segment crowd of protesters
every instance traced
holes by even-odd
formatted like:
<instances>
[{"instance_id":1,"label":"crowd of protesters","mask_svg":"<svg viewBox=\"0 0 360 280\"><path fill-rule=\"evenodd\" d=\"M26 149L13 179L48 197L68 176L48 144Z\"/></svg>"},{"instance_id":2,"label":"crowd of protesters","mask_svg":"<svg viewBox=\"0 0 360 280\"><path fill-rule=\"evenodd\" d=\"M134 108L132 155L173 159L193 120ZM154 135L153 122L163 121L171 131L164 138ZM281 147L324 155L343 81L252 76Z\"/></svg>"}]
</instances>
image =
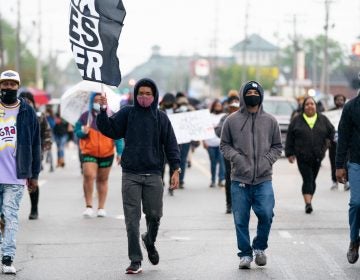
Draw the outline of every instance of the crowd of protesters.
<instances>
[{"instance_id":1,"label":"crowd of protesters","mask_svg":"<svg viewBox=\"0 0 360 280\"><path fill-rule=\"evenodd\" d=\"M122 195L130 263L126 270L127 275L142 272L141 263L143 259L139 241L144 243L150 262L154 265L159 263L160 257L155 245L163 210L163 194L165 186L172 197L176 189L191 189L191 182L186 176L186 169L192 166L191 154L202 145L209 157L209 188L225 187L225 213L234 215L240 269L250 268L253 259L259 267L267 264L266 248L272 224L275 201L272 183L272 166L280 158L283 148L281 141L279 126L275 117L264 111L262 104L266 97L261 84L256 81L245 82L238 90L230 90L225 98L209 100L203 105L183 92L167 93L161 97L154 81L146 78L136 82L130 106L122 106L118 112L109 112L107 98L98 92L91 93L89 110L82 113L74 127L61 116L60 107L46 106L44 112L40 112L32 94L26 91L18 92L21 84L19 73L8 70L1 73L0 84L1 90L0 115L9 132L9 138L2 145L0 151L0 210L3 228L0 232L2 259L2 273L15 274L14 260L20 201L26 186L29 192L31 204L29 219L38 219L39 190L38 179L40 172L49 164L49 172L55 171L52 154L52 143L56 144L57 168L66 168L65 146L71 140L78 144L79 158L83 180L85 207L83 214L86 218L108 216L105 209L109 175L116 155L116 163L122 166ZM345 96L339 94L334 97L335 110L344 110L338 129L334 127L323 112L324 108L311 96L298 99L299 106L292 114L285 145L285 156L291 164L296 162L303 181L301 189L305 204L305 213L310 214L314 211L312 201L316 188L316 179L327 151L331 165L331 190L337 190L339 182L344 184L344 190L350 190L350 208L349 215L351 240L347 256L350 263L357 262L360 242L358 237L360 224L359 217L360 201L358 193L359 181L359 126L359 96L347 104ZM178 143L169 116L173 114L187 113L208 108L215 134L212 138ZM250 209L254 211L259 222L256 234L251 245L249 231ZM140 235L141 210L145 213L146 232ZM93 205L94 183L98 194L97 211L95 216ZM169 181L165 182L167 168Z\"/></svg>"}]
</instances>

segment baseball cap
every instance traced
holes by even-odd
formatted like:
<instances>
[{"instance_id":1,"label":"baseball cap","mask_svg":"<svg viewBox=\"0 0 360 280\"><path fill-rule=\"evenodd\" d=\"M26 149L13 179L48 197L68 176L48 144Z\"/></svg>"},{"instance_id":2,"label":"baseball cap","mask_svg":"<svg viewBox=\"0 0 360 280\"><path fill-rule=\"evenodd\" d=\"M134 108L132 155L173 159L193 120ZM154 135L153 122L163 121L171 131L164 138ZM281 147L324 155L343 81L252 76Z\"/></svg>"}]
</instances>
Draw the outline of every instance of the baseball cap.
<instances>
[{"instance_id":1,"label":"baseball cap","mask_svg":"<svg viewBox=\"0 0 360 280\"><path fill-rule=\"evenodd\" d=\"M18 72L11 70L5 70L7 71L3 71L0 76L0 83L6 80L11 80L17 82L20 86L20 77Z\"/></svg>"}]
</instances>

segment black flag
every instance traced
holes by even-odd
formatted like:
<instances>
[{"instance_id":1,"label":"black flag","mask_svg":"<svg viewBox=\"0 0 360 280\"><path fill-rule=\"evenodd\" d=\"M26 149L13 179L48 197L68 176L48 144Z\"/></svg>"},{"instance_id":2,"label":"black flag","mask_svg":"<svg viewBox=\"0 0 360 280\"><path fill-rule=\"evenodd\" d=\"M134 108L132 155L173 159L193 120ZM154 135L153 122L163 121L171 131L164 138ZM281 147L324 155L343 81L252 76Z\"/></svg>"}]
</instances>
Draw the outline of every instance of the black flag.
<instances>
[{"instance_id":1,"label":"black flag","mask_svg":"<svg viewBox=\"0 0 360 280\"><path fill-rule=\"evenodd\" d=\"M121 75L119 65L119 60L117 56L117 50L119 38L123 25L123 23L126 13L122 0L71 0L70 14L69 33L72 52L80 73L84 80L89 80L99 82L113 86L119 86L121 79Z\"/></svg>"}]
</instances>

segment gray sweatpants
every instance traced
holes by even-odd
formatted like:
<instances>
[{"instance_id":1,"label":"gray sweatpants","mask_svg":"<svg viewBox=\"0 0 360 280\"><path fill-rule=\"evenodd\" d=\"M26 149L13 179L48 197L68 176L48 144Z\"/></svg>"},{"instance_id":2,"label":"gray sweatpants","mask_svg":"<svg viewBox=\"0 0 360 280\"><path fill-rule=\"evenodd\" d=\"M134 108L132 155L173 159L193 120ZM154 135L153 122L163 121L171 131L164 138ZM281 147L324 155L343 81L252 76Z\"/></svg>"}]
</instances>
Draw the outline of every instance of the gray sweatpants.
<instances>
[{"instance_id":1,"label":"gray sweatpants","mask_svg":"<svg viewBox=\"0 0 360 280\"><path fill-rule=\"evenodd\" d=\"M147 241L151 244L155 243L162 214L163 204L163 183L160 175L150 174L142 174L142 175L123 172L122 181L122 193L123 207L128 240L128 256L131 261L140 261L143 259L139 240L140 234L139 230L141 215L141 201L142 203L143 211L145 215L147 227Z\"/></svg>"}]
</instances>

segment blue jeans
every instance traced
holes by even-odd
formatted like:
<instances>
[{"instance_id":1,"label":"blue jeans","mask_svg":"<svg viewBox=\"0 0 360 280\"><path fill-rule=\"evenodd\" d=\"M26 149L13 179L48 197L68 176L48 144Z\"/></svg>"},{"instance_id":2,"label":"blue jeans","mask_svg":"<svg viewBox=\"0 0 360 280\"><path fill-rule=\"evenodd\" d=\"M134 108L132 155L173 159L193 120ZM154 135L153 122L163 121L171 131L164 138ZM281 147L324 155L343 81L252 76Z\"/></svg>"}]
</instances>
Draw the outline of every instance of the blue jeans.
<instances>
[{"instance_id":1,"label":"blue jeans","mask_svg":"<svg viewBox=\"0 0 360 280\"><path fill-rule=\"evenodd\" d=\"M270 232L272 221L274 215L273 210L275 204L272 181L268 181L255 185L245 185L233 180L231 184L232 210L233 210L234 221L236 229L237 243L239 251L238 255L239 257L248 256L252 257L253 253L253 249L264 250L268 247L268 237ZM258 219L257 231L256 236L253 240L251 247L250 242L249 227L250 211L252 207Z\"/></svg>"},{"instance_id":2,"label":"blue jeans","mask_svg":"<svg viewBox=\"0 0 360 280\"><path fill-rule=\"evenodd\" d=\"M348 176L350 187L350 191L349 214L350 236L350 241L359 241L360 215L360 164L348 162Z\"/></svg>"},{"instance_id":3,"label":"blue jeans","mask_svg":"<svg viewBox=\"0 0 360 280\"><path fill-rule=\"evenodd\" d=\"M57 151L57 155L58 159L60 158L64 158L64 153L65 147L68 137L67 135L57 136L59 135L54 135L55 143L56 141Z\"/></svg>"},{"instance_id":4,"label":"blue jeans","mask_svg":"<svg viewBox=\"0 0 360 280\"><path fill-rule=\"evenodd\" d=\"M211 174L211 183L215 183L216 179L216 173L217 165L219 165L218 176L218 180L219 182L224 180L225 178L225 166L223 157L218 146L216 147L208 147L207 149L209 156L210 160Z\"/></svg>"},{"instance_id":5,"label":"blue jeans","mask_svg":"<svg viewBox=\"0 0 360 280\"><path fill-rule=\"evenodd\" d=\"M180 153L180 164L181 172L179 176L179 180L182 185L184 183L185 171L187 164L187 159L190 148L190 143L184 143L186 144L181 144L179 145Z\"/></svg>"},{"instance_id":6,"label":"blue jeans","mask_svg":"<svg viewBox=\"0 0 360 280\"><path fill-rule=\"evenodd\" d=\"M18 214L20 202L23 195L24 189L24 185L18 185L0 184L0 212L4 215L5 225L3 240L1 246L2 256L9 256L13 259L15 255L16 249L16 236L18 229Z\"/></svg>"}]
</instances>

